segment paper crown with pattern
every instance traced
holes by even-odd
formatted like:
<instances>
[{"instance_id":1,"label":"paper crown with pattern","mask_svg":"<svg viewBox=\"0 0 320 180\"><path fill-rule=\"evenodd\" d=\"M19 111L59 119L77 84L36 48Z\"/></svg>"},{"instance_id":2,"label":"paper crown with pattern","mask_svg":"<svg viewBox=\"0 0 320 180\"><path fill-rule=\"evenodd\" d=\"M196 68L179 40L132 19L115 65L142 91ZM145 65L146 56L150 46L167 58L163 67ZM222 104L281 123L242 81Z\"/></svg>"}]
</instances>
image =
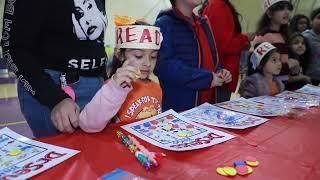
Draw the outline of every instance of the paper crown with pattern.
<instances>
[{"instance_id":1,"label":"paper crown with pattern","mask_svg":"<svg viewBox=\"0 0 320 180\"><path fill-rule=\"evenodd\" d=\"M250 60L252 64L252 68L255 69L259 66L262 60L271 50L276 49L276 47L271 44L267 42L265 42L261 44L257 47L255 49L250 59Z\"/></svg>"},{"instance_id":2,"label":"paper crown with pattern","mask_svg":"<svg viewBox=\"0 0 320 180\"><path fill-rule=\"evenodd\" d=\"M288 0L262 0L263 2L263 10L266 12L270 7L276 3L283 1L287 2L291 2Z\"/></svg>"},{"instance_id":3,"label":"paper crown with pattern","mask_svg":"<svg viewBox=\"0 0 320 180\"><path fill-rule=\"evenodd\" d=\"M136 25L134 24L138 21L143 21L143 19L141 19L137 20L128 16L115 16L115 24L117 25L116 30L116 48L124 48L145 49L153 49L157 50L160 49L160 46L163 38L159 28L154 26L142 25Z\"/></svg>"}]
</instances>

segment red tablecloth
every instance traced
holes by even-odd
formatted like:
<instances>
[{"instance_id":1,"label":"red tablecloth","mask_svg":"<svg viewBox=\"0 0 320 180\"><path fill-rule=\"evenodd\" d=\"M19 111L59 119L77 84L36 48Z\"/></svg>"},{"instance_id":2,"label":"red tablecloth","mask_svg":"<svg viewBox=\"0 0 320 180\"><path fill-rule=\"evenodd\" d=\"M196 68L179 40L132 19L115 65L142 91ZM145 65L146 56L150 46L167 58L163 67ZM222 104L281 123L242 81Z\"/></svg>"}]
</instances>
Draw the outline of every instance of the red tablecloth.
<instances>
[{"instance_id":1,"label":"red tablecloth","mask_svg":"<svg viewBox=\"0 0 320 180\"><path fill-rule=\"evenodd\" d=\"M81 151L81 153L43 173L34 177L34 179L86 179L95 179L117 168L123 169L139 176L154 179L223 179L229 178L218 175L215 170L219 165L236 161L243 160L246 155L254 156L259 160L260 165L254 168L254 172L248 176L243 177L238 175L231 179L285 180L306 179L320 180L320 108L313 108L302 113L297 117L280 117L274 118L262 125L244 130L231 130L216 128L223 131L235 134L237 137L229 141L207 148L185 152L175 152L164 150L143 141L139 141L143 144L151 151L163 152L168 156L162 159L160 166L147 171L139 164L135 158L129 151L117 138L115 134L116 130L121 129L119 124L111 124L102 133L88 134L80 131L70 135L60 135L52 137L37 139L44 142Z\"/></svg>"}]
</instances>

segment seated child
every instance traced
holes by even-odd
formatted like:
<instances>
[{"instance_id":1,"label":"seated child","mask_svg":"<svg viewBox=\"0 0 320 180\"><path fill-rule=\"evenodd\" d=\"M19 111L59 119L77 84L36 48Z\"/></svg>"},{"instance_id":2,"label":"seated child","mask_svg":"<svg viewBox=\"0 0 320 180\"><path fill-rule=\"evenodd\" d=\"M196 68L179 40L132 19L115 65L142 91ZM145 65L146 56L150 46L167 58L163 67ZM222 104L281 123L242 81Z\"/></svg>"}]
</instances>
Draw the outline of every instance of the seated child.
<instances>
[{"instance_id":1,"label":"seated child","mask_svg":"<svg viewBox=\"0 0 320 180\"><path fill-rule=\"evenodd\" d=\"M157 60L158 52L160 48L161 35L160 30L158 27L151 26L141 21L137 21L133 24L125 24L125 26L117 26L116 31L116 35L117 39L116 44L116 48L120 48L115 52L115 56L113 62L113 69L111 73L112 77L108 80L105 83L83 110L80 115L80 128L87 132L97 132L102 131L111 119L115 117L119 121L134 121L150 117L161 113L162 90L159 84L150 80L149 76L152 74Z\"/></svg>"},{"instance_id":2,"label":"seated child","mask_svg":"<svg viewBox=\"0 0 320 180\"><path fill-rule=\"evenodd\" d=\"M248 98L265 95L274 95L279 93L284 90L284 84L274 76L279 74L281 70L282 64L280 58L280 54L274 46L267 42L265 42L256 47L252 55L250 60L252 64L252 67L255 71L255 73L249 76L243 81L241 83L239 90L240 95L243 97Z\"/></svg>"}]
</instances>

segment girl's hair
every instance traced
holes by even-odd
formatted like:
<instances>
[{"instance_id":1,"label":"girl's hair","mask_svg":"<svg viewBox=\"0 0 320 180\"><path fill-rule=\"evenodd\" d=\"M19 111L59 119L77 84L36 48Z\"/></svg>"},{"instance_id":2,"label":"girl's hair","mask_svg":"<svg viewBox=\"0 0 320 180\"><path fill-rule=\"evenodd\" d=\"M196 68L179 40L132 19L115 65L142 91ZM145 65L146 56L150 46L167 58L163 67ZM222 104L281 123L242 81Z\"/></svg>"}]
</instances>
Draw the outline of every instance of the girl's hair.
<instances>
[{"instance_id":1,"label":"girl's hair","mask_svg":"<svg viewBox=\"0 0 320 180\"><path fill-rule=\"evenodd\" d=\"M175 0L170 0L170 1L173 7L174 5L175 7Z\"/></svg>"},{"instance_id":2,"label":"girl's hair","mask_svg":"<svg viewBox=\"0 0 320 180\"><path fill-rule=\"evenodd\" d=\"M254 54L252 53L250 57L249 55L248 64L248 75L250 75L258 72L259 73L263 75L263 69L266 64L268 61L270 57L273 52L278 52L278 49L274 49L270 51L262 58L262 60L260 62L259 66L255 69L253 69L252 64L250 60L252 55ZM256 46L255 44L255 48L259 46L261 44L257 44Z\"/></svg>"},{"instance_id":3,"label":"girl's hair","mask_svg":"<svg viewBox=\"0 0 320 180\"><path fill-rule=\"evenodd\" d=\"M120 48L119 57L119 58L114 54L112 59L111 68L109 76L110 78L113 74L114 75L118 68L119 68L123 65L124 61L123 61L125 58L125 54L126 48ZM152 26L144 21L137 21L133 24L136 25L137 25Z\"/></svg>"},{"instance_id":4,"label":"girl's hair","mask_svg":"<svg viewBox=\"0 0 320 180\"><path fill-rule=\"evenodd\" d=\"M303 73L305 73L305 72L308 67L311 57L310 45L309 44L306 38L300 33L295 33L291 35L288 41L289 46L289 58L293 58L298 60L303 70ZM298 37L302 37L306 47L306 51L305 52L303 55L299 56L294 52L293 53L292 44L294 39Z\"/></svg>"},{"instance_id":5,"label":"girl's hair","mask_svg":"<svg viewBox=\"0 0 320 180\"><path fill-rule=\"evenodd\" d=\"M286 6L291 12L293 9L293 5L289 2L285 1L281 1L276 3L270 7L269 8L266 13L263 14L263 15L258 22L256 33L256 34L260 34L267 30L271 25L271 20L267 13L268 12L273 13L276 11L283 10ZM286 25L281 25L280 29L280 33L286 41L288 38L288 24L284 24Z\"/></svg>"},{"instance_id":6,"label":"girl's hair","mask_svg":"<svg viewBox=\"0 0 320 180\"><path fill-rule=\"evenodd\" d=\"M307 29L308 29L312 28L310 26L310 21L308 17L302 14L298 14L294 16L293 17L290 22L289 29L290 29L290 33L292 34L296 32L298 32L298 23L300 19L306 19L307 21Z\"/></svg>"},{"instance_id":7,"label":"girl's hair","mask_svg":"<svg viewBox=\"0 0 320 180\"><path fill-rule=\"evenodd\" d=\"M318 8L312 11L310 16L311 20L312 21L313 21L315 17L319 14L320 14L320 8Z\"/></svg>"},{"instance_id":8,"label":"girl's hair","mask_svg":"<svg viewBox=\"0 0 320 180\"><path fill-rule=\"evenodd\" d=\"M231 2L228 0L224 0L224 3L228 6L232 13L235 26L235 29L234 29L236 33L241 33L242 31L242 29L241 24L239 19L242 18L241 14L239 13L238 12ZM201 15L208 4L209 3L208 1L210 0L205 0L205 2L201 5L203 6L199 9L198 13Z\"/></svg>"}]
</instances>

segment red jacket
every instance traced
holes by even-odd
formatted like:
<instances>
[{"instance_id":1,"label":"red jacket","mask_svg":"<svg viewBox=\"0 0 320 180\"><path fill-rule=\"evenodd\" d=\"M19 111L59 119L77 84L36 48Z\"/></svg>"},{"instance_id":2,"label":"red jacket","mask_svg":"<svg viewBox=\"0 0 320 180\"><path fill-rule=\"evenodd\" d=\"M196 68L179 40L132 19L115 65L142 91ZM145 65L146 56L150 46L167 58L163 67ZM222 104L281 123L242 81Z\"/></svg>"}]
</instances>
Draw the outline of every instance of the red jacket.
<instances>
[{"instance_id":1,"label":"red jacket","mask_svg":"<svg viewBox=\"0 0 320 180\"><path fill-rule=\"evenodd\" d=\"M220 63L223 67L231 72L233 80L224 86L233 93L236 89L238 81L240 66L240 58L241 52L248 44L248 37L245 35L240 33L236 33L234 29L235 28L234 19L232 12L229 7L225 4L224 0L209 0L208 4L205 8L202 14L207 16L209 20L216 42L219 53L220 59Z\"/></svg>"}]
</instances>

